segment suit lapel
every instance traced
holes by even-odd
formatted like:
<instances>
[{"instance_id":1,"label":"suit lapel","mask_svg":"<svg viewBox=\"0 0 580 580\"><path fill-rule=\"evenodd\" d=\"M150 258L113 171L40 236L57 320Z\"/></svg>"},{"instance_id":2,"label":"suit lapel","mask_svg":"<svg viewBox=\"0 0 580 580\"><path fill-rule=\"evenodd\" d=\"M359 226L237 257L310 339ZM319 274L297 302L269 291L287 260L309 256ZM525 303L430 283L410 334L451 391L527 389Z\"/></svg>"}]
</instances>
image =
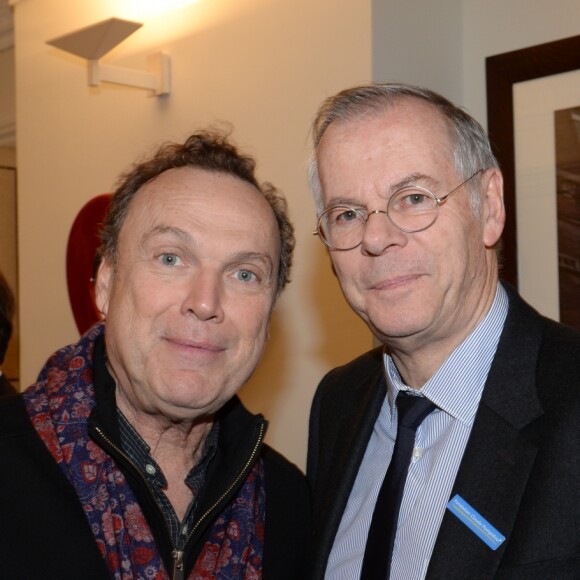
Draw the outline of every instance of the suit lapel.
<instances>
[{"instance_id":1,"label":"suit lapel","mask_svg":"<svg viewBox=\"0 0 580 580\"><path fill-rule=\"evenodd\" d=\"M509 289L510 303L508 316L488 378L470 437L453 489L451 496L459 495L507 538L495 552L490 548L451 513L446 509L429 567L428 578L488 578L494 576L506 551L537 450L535 445L527 440L522 433L523 428L542 414L542 407L536 396L534 371L541 340L541 330L537 315Z\"/></svg>"},{"instance_id":2,"label":"suit lapel","mask_svg":"<svg viewBox=\"0 0 580 580\"><path fill-rule=\"evenodd\" d=\"M331 452L330 467L318 494L319 509L314 518L324 523L324 529L320 531L317 561L325 567L339 526L371 434L386 394L386 386L382 366L366 379L356 391L363 395L357 400L351 401L349 406L350 412L342 416L337 423L337 435L334 447Z\"/></svg>"}]
</instances>

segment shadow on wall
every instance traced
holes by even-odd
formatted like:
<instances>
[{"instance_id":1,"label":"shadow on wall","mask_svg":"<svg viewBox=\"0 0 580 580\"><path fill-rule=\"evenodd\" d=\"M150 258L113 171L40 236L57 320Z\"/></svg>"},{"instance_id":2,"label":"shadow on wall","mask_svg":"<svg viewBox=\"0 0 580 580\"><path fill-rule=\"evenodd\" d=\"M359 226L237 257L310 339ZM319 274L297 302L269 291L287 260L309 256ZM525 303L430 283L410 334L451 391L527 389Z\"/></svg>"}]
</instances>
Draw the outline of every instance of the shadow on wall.
<instances>
[{"instance_id":1,"label":"shadow on wall","mask_svg":"<svg viewBox=\"0 0 580 580\"><path fill-rule=\"evenodd\" d=\"M255 372L248 383L242 387L240 393L245 405L254 412L259 412L270 419L276 415L276 409L280 402L282 391L288 386L285 378L289 372L287 351L288 351L288 333L281 321L281 316L275 308L270 323L270 338L267 343L265 352Z\"/></svg>"},{"instance_id":2,"label":"shadow on wall","mask_svg":"<svg viewBox=\"0 0 580 580\"><path fill-rule=\"evenodd\" d=\"M365 323L354 313L344 298L339 282L332 269L331 261L327 251L321 245L315 252L310 279L310 296L317 319L313 324L322 329L319 343L315 351L323 367L328 370L346 363L361 354L373 348L373 337Z\"/></svg>"}]
</instances>

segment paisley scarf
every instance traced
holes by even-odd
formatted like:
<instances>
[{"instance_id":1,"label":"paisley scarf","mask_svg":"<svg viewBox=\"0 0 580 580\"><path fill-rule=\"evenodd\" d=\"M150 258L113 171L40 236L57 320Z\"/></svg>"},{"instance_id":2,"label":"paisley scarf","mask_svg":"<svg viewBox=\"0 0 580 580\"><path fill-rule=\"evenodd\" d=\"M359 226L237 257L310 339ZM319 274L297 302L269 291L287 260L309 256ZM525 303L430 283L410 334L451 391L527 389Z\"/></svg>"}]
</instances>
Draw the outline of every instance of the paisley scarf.
<instances>
[{"instance_id":1,"label":"paisley scarf","mask_svg":"<svg viewBox=\"0 0 580 580\"><path fill-rule=\"evenodd\" d=\"M169 577L156 546L154 537L130 486L114 460L89 437L87 420L95 404L92 361L95 340L106 331L101 322L88 331L77 344L68 346L54 353L43 368L36 383L26 390L24 395L27 411L38 434L64 474L74 487L111 576L119 580L161 580ZM262 574L262 561L264 538L265 500L263 464L260 459L255 465L236 495L215 521L209 536L188 579L226 579L260 580Z\"/></svg>"}]
</instances>

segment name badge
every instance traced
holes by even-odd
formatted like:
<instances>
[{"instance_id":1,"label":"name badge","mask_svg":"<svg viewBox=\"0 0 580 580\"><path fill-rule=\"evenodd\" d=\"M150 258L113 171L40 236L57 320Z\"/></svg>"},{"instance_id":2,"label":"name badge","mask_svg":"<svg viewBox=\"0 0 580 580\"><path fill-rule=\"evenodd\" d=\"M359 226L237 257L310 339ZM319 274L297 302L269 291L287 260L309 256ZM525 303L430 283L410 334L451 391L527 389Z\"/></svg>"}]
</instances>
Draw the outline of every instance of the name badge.
<instances>
[{"instance_id":1,"label":"name badge","mask_svg":"<svg viewBox=\"0 0 580 580\"><path fill-rule=\"evenodd\" d=\"M480 514L473 508L460 496L456 495L451 500L446 507L461 521L484 542L494 551L505 541L505 537Z\"/></svg>"}]
</instances>

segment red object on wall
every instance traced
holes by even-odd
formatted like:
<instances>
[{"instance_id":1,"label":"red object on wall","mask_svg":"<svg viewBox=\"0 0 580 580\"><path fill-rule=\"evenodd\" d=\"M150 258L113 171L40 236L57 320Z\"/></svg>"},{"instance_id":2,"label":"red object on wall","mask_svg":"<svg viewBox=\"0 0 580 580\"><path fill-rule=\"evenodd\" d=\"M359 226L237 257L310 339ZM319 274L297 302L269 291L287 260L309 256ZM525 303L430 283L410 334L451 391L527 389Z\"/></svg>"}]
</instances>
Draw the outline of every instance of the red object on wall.
<instances>
[{"instance_id":1,"label":"red object on wall","mask_svg":"<svg viewBox=\"0 0 580 580\"><path fill-rule=\"evenodd\" d=\"M73 223L68 239L66 261L68 293L75 321L80 334L84 333L102 317L97 309L94 300L94 293L95 257L100 243L99 232L110 205L111 194L102 194L91 199L80 210Z\"/></svg>"}]
</instances>

